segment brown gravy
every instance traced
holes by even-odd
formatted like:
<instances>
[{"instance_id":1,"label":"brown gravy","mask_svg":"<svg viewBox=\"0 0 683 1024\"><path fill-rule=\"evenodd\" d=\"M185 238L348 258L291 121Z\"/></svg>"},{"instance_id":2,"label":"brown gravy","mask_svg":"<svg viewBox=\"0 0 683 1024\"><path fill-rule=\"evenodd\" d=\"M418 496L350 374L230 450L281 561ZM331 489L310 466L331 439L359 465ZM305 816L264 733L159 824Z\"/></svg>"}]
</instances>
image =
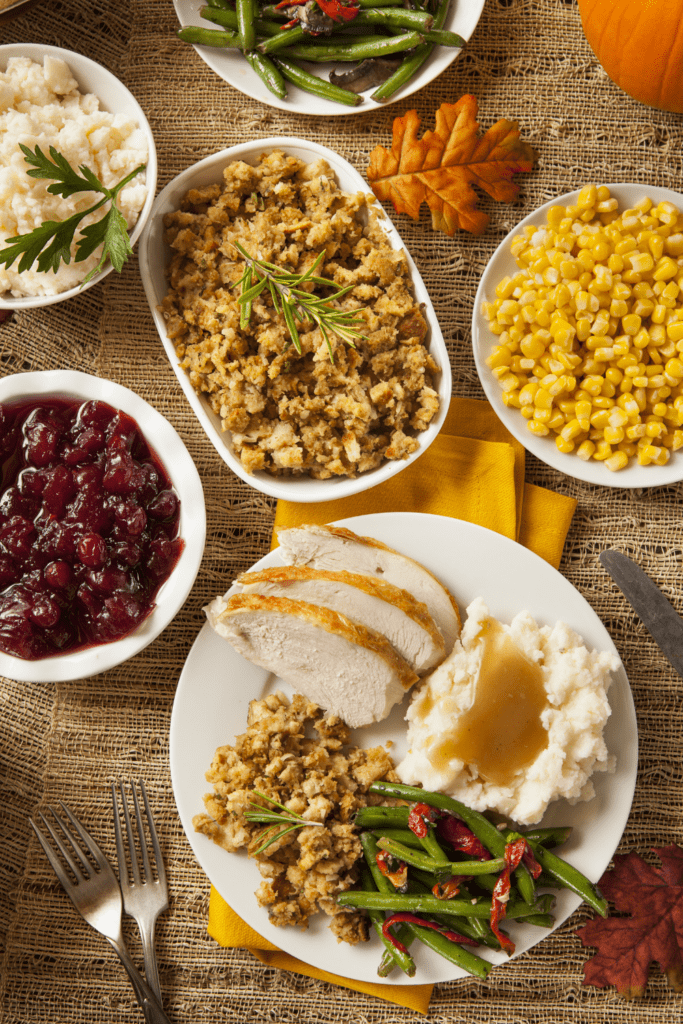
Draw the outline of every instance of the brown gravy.
<instances>
[{"instance_id":1,"label":"brown gravy","mask_svg":"<svg viewBox=\"0 0 683 1024\"><path fill-rule=\"evenodd\" d=\"M481 778L496 785L509 785L519 771L531 763L548 744L548 734L541 724L540 715L548 704L540 667L528 659L495 620L487 619L483 626L481 637L483 653L472 706L460 718L456 731L431 751L430 760L438 767L444 766L451 759L456 757L476 769Z\"/></svg>"}]
</instances>

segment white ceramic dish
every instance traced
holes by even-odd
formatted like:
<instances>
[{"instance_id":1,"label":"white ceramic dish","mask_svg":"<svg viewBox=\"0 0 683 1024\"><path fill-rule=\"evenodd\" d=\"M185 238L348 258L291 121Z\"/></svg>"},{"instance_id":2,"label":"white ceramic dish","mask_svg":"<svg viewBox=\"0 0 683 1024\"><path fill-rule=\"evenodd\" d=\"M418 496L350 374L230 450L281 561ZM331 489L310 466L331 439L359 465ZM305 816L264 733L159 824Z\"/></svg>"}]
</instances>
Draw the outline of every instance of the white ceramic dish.
<instances>
[{"instance_id":1,"label":"white ceramic dish","mask_svg":"<svg viewBox=\"0 0 683 1024\"><path fill-rule=\"evenodd\" d=\"M62 59L67 63L82 92L95 94L99 99L101 109L114 113L124 114L136 120L146 136L148 147L148 156L146 174L147 196L139 217L131 233L131 241L134 246L141 234L153 206L157 177L157 161L156 150L151 128L142 109L133 95L114 74L92 60L78 53L57 47L43 44L18 43L0 46L0 70L5 71L10 57L28 57L40 64L45 56ZM66 300L97 284L112 271L113 267L109 264L86 284L54 295L14 297L5 292L0 294L0 309L16 310L42 307Z\"/></svg>"},{"instance_id":2,"label":"white ceramic dish","mask_svg":"<svg viewBox=\"0 0 683 1024\"><path fill-rule=\"evenodd\" d=\"M367 113L384 105L371 99L372 88L361 94L365 101L354 108L330 101L302 90L287 82L288 96L284 101L272 94L238 51L207 46L195 46L197 53L217 75L240 92L270 106L295 114L304 114L322 117L339 116ZM410 82L392 96L388 102L403 100L432 81L452 64L461 50L438 45ZM451 8L443 29L459 34L466 42L475 30L483 9L485 0L451 0ZM220 26L200 18L199 10L204 5L203 0L174 0L174 5L179 21L183 27L191 25L220 30ZM326 80L332 67L347 68L354 65L313 64L301 62L303 67Z\"/></svg>"},{"instance_id":3,"label":"white ceramic dish","mask_svg":"<svg viewBox=\"0 0 683 1024\"><path fill-rule=\"evenodd\" d=\"M257 867L243 854L229 854L193 830L192 817L203 810L202 796L211 788L204 778L218 746L233 743L236 735L244 731L249 701L279 689L292 691L272 675L245 661L207 625L203 627L189 655L178 685L171 721L170 758L173 789L184 829L199 863L229 905L262 936L308 964L353 979L376 982L381 949L377 940L354 947L336 941L323 914L315 916L308 931L273 927L253 895L261 880ZM563 619L580 633L589 647L612 651L616 649L598 617L578 591L544 560L505 537L460 520L414 513L386 513L352 518L341 522L359 534L375 537L426 565L449 586L463 610L476 596L483 595L493 614L507 622L521 609L529 609L543 625ZM594 775L596 795L592 801L571 806L563 800L551 805L543 824L575 826L571 840L558 852L595 882L600 878L618 844L629 814L637 771L637 723L626 672L620 666L609 691L612 714L604 734L609 749L617 758L616 773ZM391 754L398 762L406 752L405 700L384 722L353 732L352 742L368 748L392 740ZM454 980L464 973L423 947L416 952L418 971L413 979L391 974L390 984L413 984ZM509 926L520 954L542 940L548 932L522 924ZM556 926L560 926L580 904L579 897L564 890L557 895ZM282 563L276 549L258 562L254 569ZM486 951L480 954L500 965L508 959L503 954Z\"/></svg>"},{"instance_id":4,"label":"white ceramic dish","mask_svg":"<svg viewBox=\"0 0 683 1024\"><path fill-rule=\"evenodd\" d=\"M488 322L481 312L482 302L495 300L495 287L503 277L514 274L519 268L510 251L510 241L528 225L544 226L548 209L556 205L569 205L575 202L578 190L560 196L545 204L521 221L500 244L491 258L480 281L475 300L473 313L472 340L476 365L483 388L497 415L509 431L533 454L542 461L565 474L590 483L619 488L638 488L670 485L683 479L683 453L673 453L666 466L638 466L633 458L624 470L612 472L602 463L594 461L584 462L573 453L564 455L556 447L554 434L539 438L530 432L519 410L504 405L501 388L486 364L486 360L497 340L488 327ZM683 211L683 195L665 188L633 184L608 184L611 195L618 200L620 209L629 208L646 195L655 202L670 201Z\"/></svg>"},{"instance_id":5,"label":"white ceramic dish","mask_svg":"<svg viewBox=\"0 0 683 1024\"><path fill-rule=\"evenodd\" d=\"M171 575L158 592L154 609L134 632L120 640L79 651L32 661L17 658L0 652L0 675L20 681L53 682L84 678L105 671L130 659L150 644L174 618L190 592L201 563L206 535L206 518L202 485L193 461L183 442L168 420L134 392L116 383L75 371L57 370L10 375L0 379L0 403L10 403L44 396L103 401L128 414L136 421L148 443L160 458L180 499L179 535L184 541L183 551Z\"/></svg>"},{"instance_id":6,"label":"white ceramic dish","mask_svg":"<svg viewBox=\"0 0 683 1024\"><path fill-rule=\"evenodd\" d=\"M429 325L428 347L441 369L436 385L440 399L440 411L427 429L419 435L419 449L406 460L387 461L378 468L353 478L339 478L316 480L306 477L279 478L263 472L248 475L232 448L229 433L221 429L220 421L205 398L195 392L184 369L179 365L173 342L167 336L165 321L158 308L168 290L165 271L172 252L164 240L163 218L165 214L176 209L187 190L221 180L222 168L231 161L239 160L255 164L263 152L279 149L307 161L325 158L334 171L341 188L348 192L369 191L365 181L349 163L336 153L316 143L296 138L283 137L261 139L224 150L193 165L172 180L160 193L140 242L140 269L146 294L159 335L181 386L197 417L219 454L236 475L263 493L297 502L315 502L345 497L370 488L394 476L420 456L436 437L444 421L450 400L452 383L449 358L440 328L424 284L410 254L406 253L417 301L425 304L424 314ZM405 248L391 220L384 218L383 225L392 246L397 249Z\"/></svg>"}]
</instances>

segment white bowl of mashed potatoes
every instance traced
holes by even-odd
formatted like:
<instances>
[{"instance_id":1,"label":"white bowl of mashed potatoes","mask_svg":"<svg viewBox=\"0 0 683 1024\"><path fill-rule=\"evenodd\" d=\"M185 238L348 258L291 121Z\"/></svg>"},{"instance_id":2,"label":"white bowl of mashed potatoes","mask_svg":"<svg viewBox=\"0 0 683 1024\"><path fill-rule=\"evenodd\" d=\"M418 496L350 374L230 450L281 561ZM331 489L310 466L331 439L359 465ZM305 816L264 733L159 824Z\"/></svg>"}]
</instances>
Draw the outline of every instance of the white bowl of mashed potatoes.
<instances>
[{"instance_id":1,"label":"white bowl of mashed potatoes","mask_svg":"<svg viewBox=\"0 0 683 1024\"><path fill-rule=\"evenodd\" d=\"M118 206L125 218L132 243L136 242L151 212L156 187L157 165L155 145L149 123L133 95L111 72L83 55L54 46L23 44L0 45L0 248L6 247L5 239L29 232L46 220L61 221L75 212L92 206L98 195L86 192L67 198L47 193L51 180L30 178L20 143L34 150L37 144L46 155L53 145L75 169L85 162L107 187L111 187L137 166L144 163L147 168L119 192ZM57 272L38 273L36 264L19 274L17 261L9 268L0 265L0 309L36 308L63 301L100 282L113 269L110 263L83 285L84 278L99 262L99 250L82 262L73 260L74 247L69 265L62 262ZM107 207L89 216L98 221Z\"/></svg>"},{"instance_id":2,"label":"white bowl of mashed potatoes","mask_svg":"<svg viewBox=\"0 0 683 1024\"><path fill-rule=\"evenodd\" d=\"M210 156L182 172L161 191L140 244L140 269L150 307L164 348L186 397L218 453L237 476L265 494L298 502L315 502L350 496L389 479L414 462L436 437L444 421L451 395L451 373L447 350L426 288L396 229L375 200L362 177L344 158L317 143L297 138L266 138L239 145ZM302 357L297 356L282 320L274 315L269 301L254 310L248 329L243 329L236 300L240 270L234 242L246 245L248 252L299 272L322 250L326 256L319 272L339 285L354 285L349 298L364 321L364 339L354 352L334 339L333 363L318 330L301 328Z\"/></svg>"}]
</instances>

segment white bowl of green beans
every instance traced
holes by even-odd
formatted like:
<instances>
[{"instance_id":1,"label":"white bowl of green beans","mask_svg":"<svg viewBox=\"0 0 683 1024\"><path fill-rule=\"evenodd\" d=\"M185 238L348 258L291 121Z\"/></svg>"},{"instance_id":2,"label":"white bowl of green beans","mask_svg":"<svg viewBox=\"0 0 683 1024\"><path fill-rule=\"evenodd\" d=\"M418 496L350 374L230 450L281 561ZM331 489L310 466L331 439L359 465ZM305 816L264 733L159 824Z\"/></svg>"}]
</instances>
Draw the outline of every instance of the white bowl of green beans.
<instances>
[{"instance_id":1,"label":"white bowl of green beans","mask_svg":"<svg viewBox=\"0 0 683 1024\"><path fill-rule=\"evenodd\" d=\"M198 54L219 76L239 91L268 105L296 113L327 117L366 112L384 103L402 99L431 82L451 64L475 29L485 0L418 0L411 11L398 0L326 0L320 6L328 10L333 5L345 13L335 16L333 34L314 35L292 19L293 7L286 10L267 0L209 0L204 7L191 0L173 0L181 28L179 38L195 46ZM395 56L398 65L385 82L365 88L359 93L350 90L359 86L337 86L330 81L331 72L346 70L372 58L390 59Z\"/></svg>"}]
</instances>

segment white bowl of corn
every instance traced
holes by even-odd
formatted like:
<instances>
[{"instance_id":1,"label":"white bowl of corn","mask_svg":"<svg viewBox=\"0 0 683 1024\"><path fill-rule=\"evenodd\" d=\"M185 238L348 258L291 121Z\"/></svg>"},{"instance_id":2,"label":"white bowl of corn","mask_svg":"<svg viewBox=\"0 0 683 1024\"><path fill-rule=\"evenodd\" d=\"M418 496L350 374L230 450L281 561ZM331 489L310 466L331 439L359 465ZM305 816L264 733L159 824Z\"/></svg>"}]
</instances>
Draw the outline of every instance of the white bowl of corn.
<instances>
[{"instance_id":1,"label":"white bowl of corn","mask_svg":"<svg viewBox=\"0 0 683 1024\"><path fill-rule=\"evenodd\" d=\"M495 251L483 275L477 292L473 317L473 350L482 385L497 415L514 436L539 459L566 474L591 483L626 488L668 485L683 478L683 195L661 187L619 183L585 187L552 200L520 222Z\"/></svg>"}]
</instances>

